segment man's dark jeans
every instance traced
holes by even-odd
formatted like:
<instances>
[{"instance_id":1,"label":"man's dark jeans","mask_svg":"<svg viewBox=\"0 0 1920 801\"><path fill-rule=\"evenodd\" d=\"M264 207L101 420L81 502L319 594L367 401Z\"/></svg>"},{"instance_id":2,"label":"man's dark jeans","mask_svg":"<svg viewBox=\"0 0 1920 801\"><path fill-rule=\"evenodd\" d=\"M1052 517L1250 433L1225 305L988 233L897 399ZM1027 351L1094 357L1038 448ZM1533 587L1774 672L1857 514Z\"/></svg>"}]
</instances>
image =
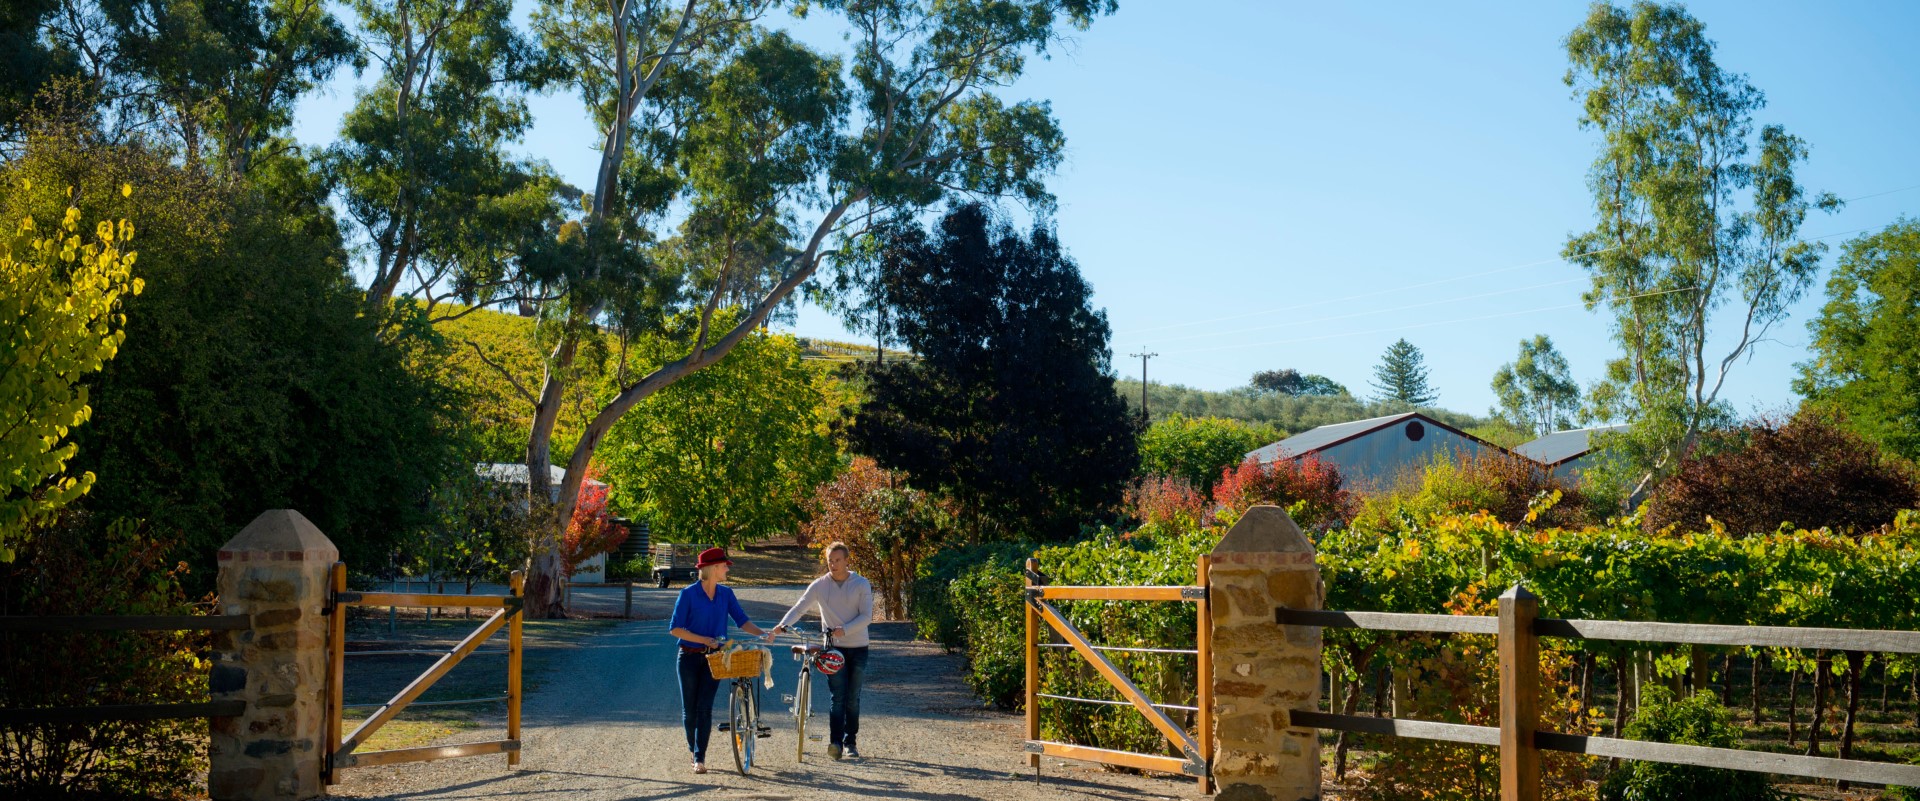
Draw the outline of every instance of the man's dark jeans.
<instances>
[{"instance_id":1,"label":"man's dark jeans","mask_svg":"<svg viewBox=\"0 0 1920 801\"><path fill-rule=\"evenodd\" d=\"M846 661L840 671L827 677L827 682L831 697L829 719L830 743L850 748L854 747L859 728L859 698L869 654L869 647L839 647Z\"/></svg>"},{"instance_id":2,"label":"man's dark jeans","mask_svg":"<svg viewBox=\"0 0 1920 801\"><path fill-rule=\"evenodd\" d=\"M683 724L689 748L696 760L704 763L711 729L713 705L721 682L713 677L704 652L678 647L677 667L683 706Z\"/></svg>"}]
</instances>

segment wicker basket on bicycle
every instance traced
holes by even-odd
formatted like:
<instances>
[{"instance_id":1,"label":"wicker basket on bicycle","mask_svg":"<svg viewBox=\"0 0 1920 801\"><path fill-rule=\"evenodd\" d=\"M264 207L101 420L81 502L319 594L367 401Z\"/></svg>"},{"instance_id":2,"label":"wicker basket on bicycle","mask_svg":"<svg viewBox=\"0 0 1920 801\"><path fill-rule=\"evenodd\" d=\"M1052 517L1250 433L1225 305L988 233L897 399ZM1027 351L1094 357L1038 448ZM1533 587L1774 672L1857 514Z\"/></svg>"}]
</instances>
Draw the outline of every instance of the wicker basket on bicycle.
<instances>
[{"instance_id":1,"label":"wicker basket on bicycle","mask_svg":"<svg viewBox=\"0 0 1920 801\"><path fill-rule=\"evenodd\" d=\"M728 679L752 677L761 674L766 662L770 657L767 651L756 649L740 649L708 653L706 657L712 676L716 679Z\"/></svg>"}]
</instances>

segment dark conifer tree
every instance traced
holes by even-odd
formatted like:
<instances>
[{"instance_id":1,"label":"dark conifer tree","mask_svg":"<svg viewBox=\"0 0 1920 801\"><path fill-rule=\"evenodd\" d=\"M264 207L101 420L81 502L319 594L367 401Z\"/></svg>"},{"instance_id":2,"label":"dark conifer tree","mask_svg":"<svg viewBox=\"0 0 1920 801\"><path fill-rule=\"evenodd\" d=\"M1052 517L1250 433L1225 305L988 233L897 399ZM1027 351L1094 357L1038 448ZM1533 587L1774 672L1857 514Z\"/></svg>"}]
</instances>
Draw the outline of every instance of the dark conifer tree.
<instances>
[{"instance_id":1,"label":"dark conifer tree","mask_svg":"<svg viewBox=\"0 0 1920 801\"><path fill-rule=\"evenodd\" d=\"M906 474L915 486L953 496L969 519L962 524L978 531L992 523L1017 536L1064 537L1114 509L1138 462L1136 425L1115 390L1105 313L1090 306L1091 289L1047 227L1023 234L979 204L954 207L931 232L904 225L893 234L880 260L896 335L919 358L871 370L870 397L858 410L848 434L854 449Z\"/></svg>"}]
</instances>

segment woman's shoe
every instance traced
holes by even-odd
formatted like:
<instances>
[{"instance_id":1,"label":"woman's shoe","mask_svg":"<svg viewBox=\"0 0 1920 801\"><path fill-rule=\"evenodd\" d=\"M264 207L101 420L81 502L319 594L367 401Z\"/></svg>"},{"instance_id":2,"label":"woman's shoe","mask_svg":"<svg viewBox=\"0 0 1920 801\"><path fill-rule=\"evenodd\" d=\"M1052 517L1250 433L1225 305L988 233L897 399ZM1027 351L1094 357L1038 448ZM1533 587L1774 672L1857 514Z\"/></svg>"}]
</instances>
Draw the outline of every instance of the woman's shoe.
<instances>
[{"instance_id":1,"label":"woman's shoe","mask_svg":"<svg viewBox=\"0 0 1920 801\"><path fill-rule=\"evenodd\" d=\"M707 773L707 769L703 761L695 761L692 763L693 767L693 772L696 774L703 774Z\"/></svg>"}]
</instances>

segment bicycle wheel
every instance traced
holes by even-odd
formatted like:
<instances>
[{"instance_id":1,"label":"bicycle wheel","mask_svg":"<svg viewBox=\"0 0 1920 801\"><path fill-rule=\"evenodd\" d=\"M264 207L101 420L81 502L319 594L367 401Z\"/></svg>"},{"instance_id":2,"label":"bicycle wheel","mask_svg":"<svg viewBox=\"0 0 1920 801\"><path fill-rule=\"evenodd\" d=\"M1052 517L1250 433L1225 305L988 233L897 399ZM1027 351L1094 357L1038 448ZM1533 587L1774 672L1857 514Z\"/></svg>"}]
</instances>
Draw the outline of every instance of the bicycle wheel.
<instances>
[{"instance_id":1,"label":"bicycle wheel","mask_svg":"<svg viewBox=\"0 0 1920 801\"><path fill-rule=\"evenodd\" d=\"M757 723L747 684L735 680L730 698L730 718L729 735L731 739L737 769L743 776L749 773L753 764L753 755L757 737Z\"/></svg>"}]
</instances>

